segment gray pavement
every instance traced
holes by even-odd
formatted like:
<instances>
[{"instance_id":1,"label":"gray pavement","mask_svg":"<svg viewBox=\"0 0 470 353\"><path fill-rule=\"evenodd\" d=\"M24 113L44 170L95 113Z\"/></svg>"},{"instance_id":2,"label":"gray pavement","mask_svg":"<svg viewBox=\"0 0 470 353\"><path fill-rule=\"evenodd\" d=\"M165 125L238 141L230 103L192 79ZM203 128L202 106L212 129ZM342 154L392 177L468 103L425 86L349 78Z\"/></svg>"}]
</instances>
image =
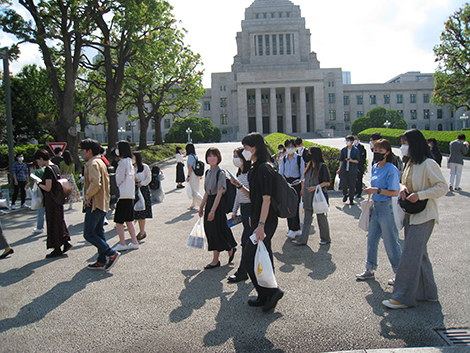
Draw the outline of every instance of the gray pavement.
<instances>
[{"instance_id":1,"label":"gray pavement","mask_svg":"<svg viewBox=\"0 0 470 353\"><path fill-rule=\"evenodd\" d=\"M470 199L470 162L465 163L461 193L449 193L438 201L440 212L440 224L436 226L428 245L440 296L440 302L425 302L415 308L394 311L383 307L381 301L389 298L392 288L386 284L393 274L381 242L379 248L379 267L374 281L356 282L355 275L363 270L366 256L366 234L356 226L360 211L357 205L351 207L343 204L339 193L330 193L331 210L329 216L332 240L331 246L320 246L316 223L307 247L296 247L284 236L287 231L287 221L281 219L273 243L277 281L286 294L273 313L265 314L258 308L249 307L245 301L256 293L249 281L236 284L226 283L226 277L235 271L239 263L241 250L236 254L234 264L226 266L228 255L221 254L222 267L208 271L201 270L213 258L209 252L185 247L188 237L198 215L188 210L190 203L185 189L175 189L175 163L172 159L162 166L166 177L162 184L166 194L164 202L153 206L154 217L147 224L148 237L142 242L139 250L124 253L110 273L86 270L86 266L95 260L95 248L83 240L83 215L78 205L65 213L74 246L67 257L54 260L46 259L45 234L33 235L37 212L29 210L12 213L0 217L7 238L16 253L0 262L0 352L321 352L344 351L375 352L393 352L406 347L447 347L443 348L420 348L410 352L451 352L445 341L436 333L435 329L470 328L470 290L468 274L470 265L469 220L466 209ZM222 167L233 171L232 150L239 144L219 143L223 158ZM110 224L104 228L110 244L114 246L119 240L110 214ZM315 141L341 147L344 139ZM197 145L198 156L203 157L208 144ZM240 225L232 228L236 239L240 239L242 229ZM469 352L470 347L462 347L458 352ZM448 170L443 167L443 173L448 181Z\"/></svg>"}]
</instances>

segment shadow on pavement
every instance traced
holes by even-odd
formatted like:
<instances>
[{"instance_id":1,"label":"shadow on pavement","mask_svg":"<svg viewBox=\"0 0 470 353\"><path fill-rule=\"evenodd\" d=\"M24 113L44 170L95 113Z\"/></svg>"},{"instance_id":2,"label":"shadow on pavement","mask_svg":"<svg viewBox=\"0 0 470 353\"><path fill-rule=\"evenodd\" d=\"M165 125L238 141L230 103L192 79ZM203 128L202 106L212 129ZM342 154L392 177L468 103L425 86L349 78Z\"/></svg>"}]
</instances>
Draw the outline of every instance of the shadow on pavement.
<instances>
[{"instance_id":1,"label":"shadow on pavement","mask_svg":"<svg viewBox=\"0 0 470 353\"><path fill-rule=\"evenodd\" d=\"M75 275L70 281L66 281L59 283L41 296L34 299L28 304L22 307L19 311L16 317L0 320L0 333L5 332L13 328L19 327L23 327L41 320L49 313L57 308L75 294L82 290L90 283L110 277L113 275L103 271L96 272L84 268Z\"/></svg>"},{"instance_id":2,"label":"shadow on pavement","mask_svg":"<svg viewBox=\"0 0 470 353\"><path fill-rule=\"evenodd\" d=\"M0 287L6 287L13 284L17 283L27 278L33 274L35 270L45 265L54 261L58 260L59 258L54 259L44 259L33 262L27 264L21 268L15 268L11 269L6 272L0 274Z\"/></svg>"},{"instance_id":3,"label":"shadow on pavement","mask_svg":"<svg viewBox=\"0 0 470 353\"><path fill-rule=\"evenodd\" d=\"M165 222L165 224L174 224L183 221L187 221L193 219L196 214L195 212L191 210L192 211L188 211L170 220Z\"/></svg>"}]
</instances>

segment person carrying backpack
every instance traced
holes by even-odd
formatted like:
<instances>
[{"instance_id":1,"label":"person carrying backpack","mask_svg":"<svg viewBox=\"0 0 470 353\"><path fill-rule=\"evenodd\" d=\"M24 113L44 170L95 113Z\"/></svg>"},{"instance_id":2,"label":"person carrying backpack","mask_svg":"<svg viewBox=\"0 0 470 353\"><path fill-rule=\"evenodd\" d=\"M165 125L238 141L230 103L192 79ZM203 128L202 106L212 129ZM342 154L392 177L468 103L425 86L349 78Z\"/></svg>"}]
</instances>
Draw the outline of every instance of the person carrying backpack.
<instances>
[{"instance_id":1,"label":"person carrying backpack","mask_svg":"<svg viewBox=\"0 0 470 353\"><path fill-rule=\"evenodd\" d=\"M298 197L297 207L296 208L294 217L287 218L287 221L289 230L286 236L293 239L301 235L300 225L299 210L301 191L301 181L303 178L305 167L305 162L303 157L296 153L296 151L294 139L287 139L285 144L287 155L282 158L279 169L279 173L286 178L287 182L293 186L297 193Z\"/></svg>"},{"instance_id":2,"label":"person carrying backpack","mask_svg":"<svg viewBox=\"0 0 470 353\"><path fill-rule=\"evenodd\" d=\"M350 205L355 205L353 200L356 193L356 184L359 160L359 153L358 149L354 145L354 138L351 134L346 137L346 146L341 151L339 159L340 164L336 174L340 174L341 186L343 194L343 202L346 202L349 196Z\"/></svg>"},{"instance_id":3,"label":"person carrying backpack","mask_svg":"<svg viewBox=\"0 0 470 353\"><path fill-rule=\"evenodd\" d=\"M200 205L202 201L202 197L199 191L199 182L202 177L195 174L194 170L196 166L197 158L195 149L194 144L190 143L186 145L186 154L188 157L187 161L188 175L186 179L192 191L192 203L189 209L194 210Z\"/></svg>"}]
</instances>

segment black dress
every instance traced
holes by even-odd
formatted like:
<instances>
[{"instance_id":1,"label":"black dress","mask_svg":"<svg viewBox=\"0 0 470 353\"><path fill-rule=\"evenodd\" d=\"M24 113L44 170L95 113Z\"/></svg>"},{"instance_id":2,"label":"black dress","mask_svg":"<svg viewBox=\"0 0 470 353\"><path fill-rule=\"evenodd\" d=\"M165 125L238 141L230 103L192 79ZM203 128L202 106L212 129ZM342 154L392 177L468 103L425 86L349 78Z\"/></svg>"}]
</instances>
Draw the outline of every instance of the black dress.
<instances>
[{"instance_id":1,"label":"black dress","mask_svg":"<svg viewBox=\"0 0 470 353\"><path fill-rule=\"evenodd\" d=\"M184 165L182 162L178 162L176 166L176 183L180 183L185 182Z\"/></svg>"}]
</instances>

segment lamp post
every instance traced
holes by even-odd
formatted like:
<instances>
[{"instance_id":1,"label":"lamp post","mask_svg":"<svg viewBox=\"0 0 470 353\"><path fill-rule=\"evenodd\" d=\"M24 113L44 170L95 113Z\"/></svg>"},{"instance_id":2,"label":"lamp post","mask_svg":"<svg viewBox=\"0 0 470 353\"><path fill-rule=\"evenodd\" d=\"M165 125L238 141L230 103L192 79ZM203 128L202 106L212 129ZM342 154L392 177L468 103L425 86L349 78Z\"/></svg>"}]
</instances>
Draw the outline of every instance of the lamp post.
<instances>
[{"instance_id":1,"label":"lamp post","mask_svg":"<svg viewBox=\"0 0 470 353\"><path fill-rule=\"evenodd\" d=\"M134 134L133 129L135 125L136 127L136 122L134 121L129 125L131 125L132 137L132 141L134 144Z\"/></svg>"},{"instance_id":2,"label":"lamp post","mask_svg":"<svg viewBox=\"0 0 470 353\"><path fill-rule=\"evenodd\" d=\"M122 135L126 130L122 127L120 127L118 131L121 135L120 138L120 140L124 139L122 137Z\"/></svg>"},{"instance_id":3,"label":"lamp post","mask_svg":"<svg viewBox=\"0 0 470 353\"><path fill-rule=\"evenodd\" d=\"M461 119L463 124L463 128L466 128L467 126L467 120L469 119L469 115L468 117L465 113L461 116L460 115L460 119Z\"/></svg>"},{"instance_id":4,"label":"lamp post","mask_svg":"<svg viewBox=\"0 0 470 353\"><path fill-rule=\"evenodd\" d=\"M10 84L9 67L9 52L8 47L0 48L0 52L3 57L4 73L5 99L6 108L7 126L7 138L9 154L9 169L10 177L12 177L12 168L14 161L13 133L12 120L11 94ZM14 183L10 179L10 188L12 188Z\"/></svg>"},{"instance_id":5,"label":"lamp post","mask_svg":"<svg viewBox=\"0 0 470 353\"><path fill-rule=\"evenodd\" d=\"M188 144L192 142L191 137L190 139L190 135L192 131L190 127L189 126L186 130L186 132L188 135L188 140L187 142Z\"/></svg>"},{"instance_id":6,"label":"lamp post","mask_svg":"<svg viewBox=\"0 0 470 353\"><path fill-rule=\"evenodd\" d=\"M392 123L387 120L386 121L385 123L384 121L384 126L388 129Z\"/></svg>"}]
</instances>

